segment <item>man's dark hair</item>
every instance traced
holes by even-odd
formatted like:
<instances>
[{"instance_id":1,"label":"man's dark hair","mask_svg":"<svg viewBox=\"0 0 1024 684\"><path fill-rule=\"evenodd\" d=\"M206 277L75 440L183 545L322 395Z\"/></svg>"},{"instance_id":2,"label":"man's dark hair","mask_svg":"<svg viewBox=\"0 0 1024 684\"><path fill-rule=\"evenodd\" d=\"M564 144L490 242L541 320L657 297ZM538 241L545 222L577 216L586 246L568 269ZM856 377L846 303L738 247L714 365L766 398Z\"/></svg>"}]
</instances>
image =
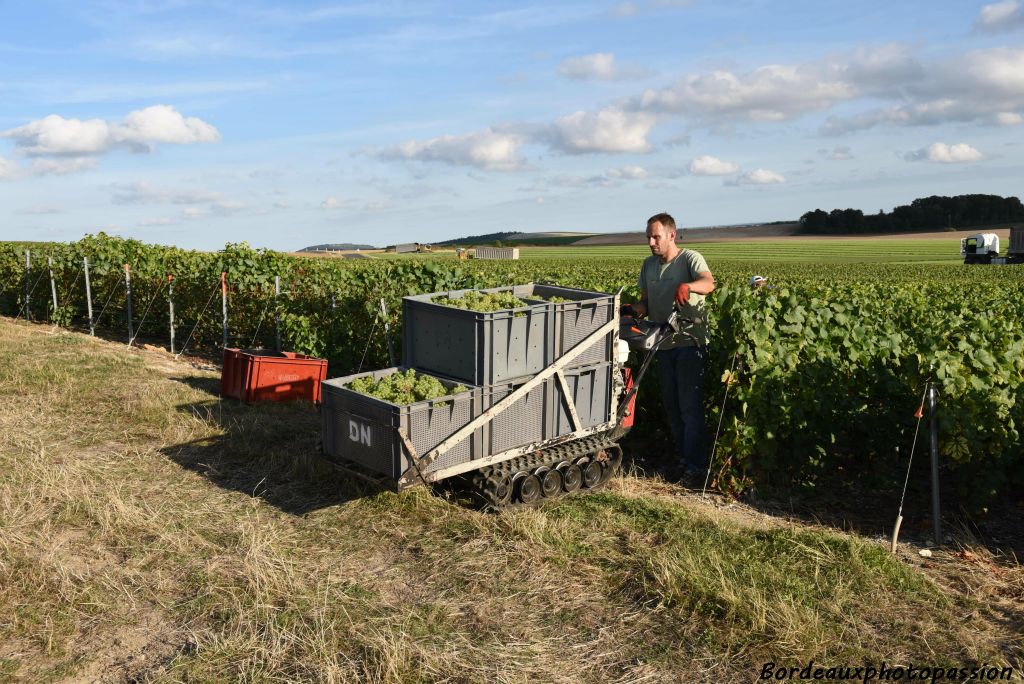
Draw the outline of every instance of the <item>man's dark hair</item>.
<instances>
[{"instance_id":1,"label":"man's dark hair","mask_svg":"<svg viewBox=\"0 0 1024 684\"><path fill-rule=\"evenodd\" d=\"M672 216L663 212L650 217L647 222L647 227L655 223L659 223L666 228L675 231L676 229L676 224Z\"/></svg>"}]
</instances>

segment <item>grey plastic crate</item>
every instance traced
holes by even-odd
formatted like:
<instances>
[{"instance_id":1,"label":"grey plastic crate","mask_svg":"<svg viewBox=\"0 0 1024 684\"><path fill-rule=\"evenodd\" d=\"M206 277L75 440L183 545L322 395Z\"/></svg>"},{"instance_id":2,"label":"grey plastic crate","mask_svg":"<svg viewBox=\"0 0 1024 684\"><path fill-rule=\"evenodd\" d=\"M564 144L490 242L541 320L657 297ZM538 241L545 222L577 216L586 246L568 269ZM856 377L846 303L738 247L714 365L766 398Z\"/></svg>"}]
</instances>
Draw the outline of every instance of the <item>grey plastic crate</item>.
<instances>
[{"instance_id":1,"label":"grey plastic crate","mask_svg":"<svg viewBox=\"0 0 1024 684\"><path fill-rule=\"evenodd\" d=\"M526 396L516 401L485 424L483 430L483 447L485 457L551 438L553 397L550 378L529 391ZM484 411L492 407L524 384L527 380L517 382L497 383L481 388Z\"/></svg>"},{"instance_id":2,"label":"grey plastic crate","mask_svg":"<svg viewBox=\"0 0 1024 684\"><path fill-rule=\"evenodd\" d=\"M529 301L527 307L491 312L476 312L432 303L432 299L439 296L458 298L470 290L459 290L403 297L403 365L423 370L474 385L490 385L537 374L554 360L554 315L548 303ZM486 293L508 291L521 298L529 299L533 285L484 289Z\"/></svg>"},{"instance_id":3,"label":"grey plastic crate","mask_svg":"<svg viewBox=\"0 0 1024 684\"><path fill-rule=\"evenodd\" d=\"M591 428L607 422L612 419L613 366L610 362L564 371L564 375L579 418L582 428ZM553 437L564 436L575 431L570 415L563 397L563 391L560 383L554 377L552 381L554 413Z\"/></svg>"},{"instance_id":4,"label":"grey plastic crate","mask_svg":"<svg viewBox=\"0 0 1024 684\"><path fill-rule=\"evenodd\" d=\"M573 301L550 304L554 314L554 353L556 358L563 355L594 332L614 318L615 314L615 295L559 286L538 284L532 286L532 296L545 299L552 297L568 299ZM576 358L568 367L578 367L600 363L614 361L614 330Z\"/></svg>"},{"instance_id":5,"label":"grey plastic crate","mask_svg":"<svg viewBox=\"0 0 1024 684\"><path fill-rule=\"evenodd\" d=\"M561 386L556 377L552 376L498 414L483 427L483 447L485 457L530 444L571 434L576 431L565 403ZM605 363L582 368L568 369L563 372L581 422L581 429L594 427L612 421L613 364ZM524 380L481 387L484 411L492 407L528 381Z\"/></svg>"},{"instance_id":6,"label":"grey plastic crate","mask_svg":"<svg viewBox=\"0 0 1024 684\"><path fill-rule=\"evenodd\" d=\"M437 296L460 297L470 290L440 292L403 298L404 342L403 347L403 364L472 384L489 386L535 375L615 316L615 296L573 288L531 284L487 289L482 292L510 291L529 305L520 309L492 312L475 312L431 303ZM613 331L570 363L570 368L613 360L615 331ZM573 300L565 303L552 303L544 300L552 296Z\"/></svg>"},{"instance_id":7,"label":"grey plastic crate","mask_svg":"<svg viewBox=\"0 0 1024 684\"><path fill-rule=\"evenodd\" d=\"M323 449L327 456L347 459L396 480L410 465L396 428L403 427L418 455L422 456L471 421L481 410L481 389L474 386L456 395L400 406L350 390L346 385L356 378L370 376L377 380L405 368L390 368L323 381L322 386L323 402L321 412ZM434 462L425 472L431 472L482 457L482 429L478 429ZM458 383L442 378L438 379L450 389Z\"/></svg>"}]
</instances>

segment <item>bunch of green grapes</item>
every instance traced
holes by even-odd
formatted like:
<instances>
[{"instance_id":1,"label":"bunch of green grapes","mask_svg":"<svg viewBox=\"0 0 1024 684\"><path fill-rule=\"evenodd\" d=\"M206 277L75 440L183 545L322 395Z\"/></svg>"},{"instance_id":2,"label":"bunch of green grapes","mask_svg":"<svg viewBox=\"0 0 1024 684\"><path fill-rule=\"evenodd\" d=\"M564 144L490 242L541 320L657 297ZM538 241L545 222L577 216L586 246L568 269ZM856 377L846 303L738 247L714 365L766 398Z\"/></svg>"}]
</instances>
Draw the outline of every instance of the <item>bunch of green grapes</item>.
<instances>
[{"instance_id":1,"label":"bunch of green grapes","mask_svg":"<svg viewBox=\"0 0 1024 684\"><path fill-rule=\"evenodd\" d=\"M527 303L513 295L511 291L505 291L493 293L484 293L476 291L468 291L460 298L453 298L442 296L433 298L432 303L480 312L489 312L527 307Z\"/></svg>"},{"instance_id":2,"label":"bunch of green grapes","mask_svg":"<svg viewBox=\"0 0 1024 684\"><path fill-rule=\"evenodd\" d=\"M397 405L406 405L421 401L457 394L466 390L464 385L459 384L449 390L436 378L428 375L418 374L412 368L404 372L399 371L375 381L371 376L365 376L354 380L347 386L354 391L381 399Z\"/></svg>"},{"instance_id":3,"label":"bunch of green grapes","mask_svg":"<svg viewBox=\"0 0 1024 684\"><path fill-rule=\"evenodd\" d=\"M562 297L557 296L553 296L545 297L536 296L533 298L540 299L546 301L550 303L569 303L575 301L570 299Z\"/></svg>"}]
</instances>

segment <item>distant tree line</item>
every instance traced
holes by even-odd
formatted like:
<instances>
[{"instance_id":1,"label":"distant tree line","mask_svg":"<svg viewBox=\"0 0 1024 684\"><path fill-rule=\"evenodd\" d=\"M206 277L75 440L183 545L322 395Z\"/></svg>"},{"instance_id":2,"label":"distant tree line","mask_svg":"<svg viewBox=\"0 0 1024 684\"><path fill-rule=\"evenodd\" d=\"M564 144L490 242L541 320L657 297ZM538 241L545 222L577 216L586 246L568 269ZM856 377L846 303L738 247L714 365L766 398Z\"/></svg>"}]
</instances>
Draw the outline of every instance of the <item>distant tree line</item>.
<instances>
[{"instance_id":1,"label":"distant tree line","mask_svg":"<svg viewBox=\"0 0 1024 684\"><path fill-rule=\"evenodd\" d=\"M909 205L898 206L888 213L881 210L876 214L865 215L860 209L835 209L830 212L818 209L805 213L800 219L801 233L823 234L886 232L905 232L929 230L941 230L958 226L971 226L1020 221L1024 221L1024 204L1016 197L1003 197L995 195L972 194L952 197L936 196L916 199Z\"/></svg>"}]
</instances>

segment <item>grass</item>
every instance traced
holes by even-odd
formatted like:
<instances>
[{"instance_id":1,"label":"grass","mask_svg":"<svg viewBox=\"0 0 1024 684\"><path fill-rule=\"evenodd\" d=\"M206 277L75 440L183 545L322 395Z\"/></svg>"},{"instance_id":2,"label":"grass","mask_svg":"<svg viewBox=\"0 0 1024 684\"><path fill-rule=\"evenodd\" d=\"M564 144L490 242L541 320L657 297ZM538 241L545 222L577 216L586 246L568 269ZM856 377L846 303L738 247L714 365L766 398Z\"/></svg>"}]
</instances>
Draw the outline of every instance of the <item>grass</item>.
<instances>
[{"instance_id":1,"label":"grass","mask_svg":"<svg viewBox=\"0 0 1024 684\"><path fill-rule=\"evenodd\" d=\"M989 663L1020 664L1019 610L971 588L925 574L860 537L727 514L658 482L627 476L599 494L573 497L542 508L491 515L469 510L423 490L394 494L338 476L314 458L320 421L315 408L299 405L241 405L213 397L217 376L153 353L0 319L0 646L0 676L28 681L87 679L163 681L337 681L576 682L753 679L763 661Z\"/></svg>"}]
</instances>

